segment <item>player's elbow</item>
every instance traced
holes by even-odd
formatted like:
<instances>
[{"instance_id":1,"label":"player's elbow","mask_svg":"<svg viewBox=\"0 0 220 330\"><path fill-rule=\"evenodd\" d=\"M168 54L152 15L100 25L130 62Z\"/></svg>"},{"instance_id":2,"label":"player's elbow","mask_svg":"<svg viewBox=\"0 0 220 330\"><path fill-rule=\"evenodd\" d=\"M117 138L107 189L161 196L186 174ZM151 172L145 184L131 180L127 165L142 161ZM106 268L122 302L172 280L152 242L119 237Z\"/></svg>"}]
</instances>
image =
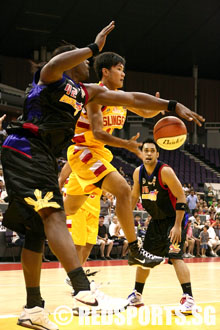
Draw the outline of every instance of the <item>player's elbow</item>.
<instances>
[{"instance_id":1,"label":"player's elbow","mask_svg":"<svg viewBox=\"0 0 220 330\"><path fill-rule=\"evenodd\" d=\"M104 134L103 130L99 129L93 129L93 134L95 138L95 139L99 140L103 140L104 135L103 132Z\"/></svg>"}]
</instances>

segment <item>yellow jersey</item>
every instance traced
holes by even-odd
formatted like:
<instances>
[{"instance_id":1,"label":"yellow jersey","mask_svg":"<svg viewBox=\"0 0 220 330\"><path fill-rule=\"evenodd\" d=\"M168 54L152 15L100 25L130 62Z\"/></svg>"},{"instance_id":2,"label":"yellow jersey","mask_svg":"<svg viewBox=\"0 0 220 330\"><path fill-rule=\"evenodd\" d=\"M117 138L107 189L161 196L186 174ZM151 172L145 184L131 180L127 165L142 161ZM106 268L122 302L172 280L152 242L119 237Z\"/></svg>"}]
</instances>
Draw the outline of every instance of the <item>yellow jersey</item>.
<instances>
[{"instance_id":1,"label":"yellow jersey","mask_svg":"<svg viewBox=\"0 0 220 330\"><path fill-rule=\"evenodd\" d=\"M104 143L95 139L91 129L87 113L86 108L83 108L80 116L77 122L75 130L75 134L73 140L77 146L84 146L98 148L104 148ZM102 106L101 110L103 119L103 130L112 135L114 129L122 129L126 119L127 111L124 107L120 106ZM104 87L102 88L108 88L100 82L99 81L99 85Z\"/></svg>"}]
</instances>

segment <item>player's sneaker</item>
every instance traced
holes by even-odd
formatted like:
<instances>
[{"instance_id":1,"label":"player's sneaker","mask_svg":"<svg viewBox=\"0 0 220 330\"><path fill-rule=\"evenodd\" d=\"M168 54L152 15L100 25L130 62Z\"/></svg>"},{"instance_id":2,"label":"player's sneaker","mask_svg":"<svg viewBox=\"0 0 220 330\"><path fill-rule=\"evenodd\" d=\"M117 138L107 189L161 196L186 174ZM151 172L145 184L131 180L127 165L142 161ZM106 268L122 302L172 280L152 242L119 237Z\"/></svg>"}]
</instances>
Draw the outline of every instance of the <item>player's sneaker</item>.
<instances>
[{"instance_id":1,"label":"player's sneaker","mask_svg":"<svg viewBox=\"0 0 220 330\"><path fill-rule=\"evenodd\" d=\"M142 295L138 292L136 291L138 290L133 290L133 292L129 295L127 299L129 303L128 307L129 306L134 306L138 308L139 307L144 306L144 304L142 300Z\"/></svg>"},{"instance_id":2,"label":"player's sneaker","mask_svg":"<svg viewBox=\"0 0 220 330\"><path fill-rule=\"evenodd\" d=\"M128 264L131 266L138 266L144 268L153 268L158 265L165 262L165 258L158 256L156 256L148 252L142 248L138 250L136 250L130 251L128 257Z\"/></svg>"},{"instance_id":3,"label":"player's sneaker","mask_svg":"<svg viewBox=\"0 0 220 330\"><path fill-rule=\"evenodd\" d=\"M49 320L49 313L43 308L37 306L33 308L24 308L18 320L17 325L32 329L49 330L58 330L58 326L54 323Z\"/></svg>"},{"instance_id":4,"label":"player's sneaker","mask_svg":"<svg viewBox=\"0 0 220 330\"><path fill-rule=\"evenodd\" d=\"M198 312L198 310L195 303L194 298L187 294L183 294L183 295L180 301L180 305L178 306L173 310L172 309L172 313L178 316L177 312L178 313L179 312L187 316L188 315L192 315L193 311L196 312Z\"/></svg>"},{"instance_id":5,"label":"player's sneaker","mask_svg":"<svg viewBox=\"0 0 220 330\"><path fill-rule=\"evenodd\" d=\"M93 280L90 284L90 291L82 291L78 292L78 294L74 296L74 299L77 306L73 309L74 314L77 315L77 310L78 312L80 308L83 310L88 310L92 311L93 309L96 313L98 312L99 313L103 311L105 311L109 313L116 313L123 310L127 307L129 303L127 299L117 298L112 297L107 295L103 292L99 290L98 289L94 281Z\"/></svg>"}]
</instances>

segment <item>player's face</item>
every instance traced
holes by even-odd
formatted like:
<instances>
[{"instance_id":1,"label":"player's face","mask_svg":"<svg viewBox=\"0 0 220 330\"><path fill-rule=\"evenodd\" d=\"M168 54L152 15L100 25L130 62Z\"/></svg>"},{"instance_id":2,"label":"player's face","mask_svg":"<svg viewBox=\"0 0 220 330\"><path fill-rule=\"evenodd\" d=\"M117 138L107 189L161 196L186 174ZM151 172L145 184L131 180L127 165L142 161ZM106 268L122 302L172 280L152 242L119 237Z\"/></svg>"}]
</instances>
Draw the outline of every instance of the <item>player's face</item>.
<instances>
[{"instance_id":1,"label":"player's face","mask_svg":"<svg viewBox=\"0 0 220 330\"><path fill-rule=\"evenodd\" d=\"M113 90L114 89L122 88L123 86L125 74L124 70L124 66L120 63L115 66L112 66L110 70L107 70L107 74L106 79L107 79L109 84L111 84Z\"/></svg>"},{"instance_id":2,"label":"player's face","mask_svg":"<svg viewBox=\"0 0 220 330\"><path fill-rule=\"evenodd\" d=\"M85 61L76 66L74 69L75 75L76 73L79 81L84 81L88 79L89 77L89 62L90 61L86 60Z\"/></svg>"},{"instance_id":3,"label":"player's face","mask_svg":"<svg viewBox=\"0 0 220 330\"><path fill-rule=\"evenodd\" d=\"M152 165L156 164L158 157L159 157L159 153L157 152L156 147L153 143L145 143L142 150L143 152L143 161L145 165Z\"/></svg>"}]
</instances>

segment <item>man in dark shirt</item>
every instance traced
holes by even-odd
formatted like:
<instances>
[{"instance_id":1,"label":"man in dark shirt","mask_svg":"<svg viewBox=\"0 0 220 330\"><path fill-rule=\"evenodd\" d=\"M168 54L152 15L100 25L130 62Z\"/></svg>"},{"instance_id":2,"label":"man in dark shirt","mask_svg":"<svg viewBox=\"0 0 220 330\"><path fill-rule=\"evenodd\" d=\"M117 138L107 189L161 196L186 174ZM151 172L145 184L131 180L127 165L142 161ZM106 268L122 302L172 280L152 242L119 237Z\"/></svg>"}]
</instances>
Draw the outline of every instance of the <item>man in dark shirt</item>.
<instances>
[{"instance_id":1,"label":"man in dark shirt","mask_svg":"<svg viewBox=\"0 0 220 330\"><path fill-rule=\"evenodd\" d=\"M186 315L192 314L192 310L196 307L192 295L189 269L183 260L183 247L186 235L184 221L186 202L185 194L181 184L171 167L158 160L159 154L157 144L151 139L147 139L143 144L142 150L143 152L143 164L135 169L133 176L134 183L132 191L132 206L134 208L140 196L141 196L143 207L152 217L146 233L143 248L152 253L154 253L160 256L168 256L168 262L173 265L178 279L181 285L183 292L183 296L181 300L180 311ZM146 280L151 270L138 267L136 273L135 290L129 295L130 305L137 306L143 305L142 298L142 294Z\"/></svg>"},{"instance_id":2,"label":"man in dark shirt","mask_svg":"<svg viewBox=\"0 0 220 330\"><path fill-rule=\"evenodd\" d=\"M113 245L113 241L108 238L108 231L105 225L104 224L104 216L100 216L99 219L99 226L97 240L97 244L101 245L100 246L101 258L103 260L107 260L105 259L111 260L110 253L112 249ZM104 255L105 250L105 246L107 246L106 257Z\"/></svg>"}]
</instances>

